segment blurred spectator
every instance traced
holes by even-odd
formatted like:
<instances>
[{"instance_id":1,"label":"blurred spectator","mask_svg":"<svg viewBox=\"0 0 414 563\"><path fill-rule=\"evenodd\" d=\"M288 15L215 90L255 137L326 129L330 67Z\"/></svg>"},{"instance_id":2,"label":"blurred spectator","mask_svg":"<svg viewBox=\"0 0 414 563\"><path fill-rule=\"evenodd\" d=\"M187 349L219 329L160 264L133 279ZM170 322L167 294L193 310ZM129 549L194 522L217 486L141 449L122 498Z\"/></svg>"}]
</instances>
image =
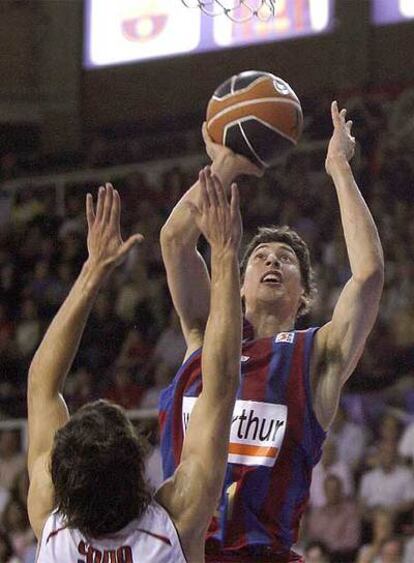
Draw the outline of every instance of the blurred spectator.
<instances>
[{"instance_id":1,"label":"blurred spectator","mask_svg":"<svg viewBox=\"0 0 414 563\"><path fill-rule=\"evenodd\" d=\"M20 448L20 439L19 432L15 430L3 430L0 434L0 486L10 489L11 488L16 477L25 467L25 455Z\"/></svg>"},{"instance_id":2,"label":"blurred spectator","mask_svg":"<svg viewBox=\"0 0 414 563\"><path fill-rule=\"evenodd\" d=\"M139 408L142 396L144 391L143 387L134 382L127 368L119 365L116 369L111 383L104 394L105 398L116 403L126 409L135 409Z\"/></svg>"},{"instance_id":3,"label":"blurred spectator","mask_svg":"<svg viewBox=\"0 0 414 563\"><path fill-rule=\"evenodd\" d=\"M9 180L13 178L17 175L18 171L18 159L16 154L12 152L7 152L0 157L0 181L5 181Z\"/></svg>"},{"instance_id":4,"label":"blurred spectator","mask_svg":"<svg viewBox=\"0 0 414 563\"><path fill-rule=\"evenodd\" d=\"M81 269L85 257L86 247L84 237L72 231L65 234L65 235L61 240L61 248L60 261L66 262L72 266L75 272Z\"/></svg>"},{"instance_id":5,"label":"blurred spectator","mask_svg":"<svg viewBox=\"0 0 414 563\"><path fill-rule=\"evenodd\" d=\"M33 299L27 299L22 302L20 316L20 320L16 328L15 340L16 340L17 349L23 359L28 360L34 352L40 340L42 334L40 321L36 304Z\"/></svg>"},{"instance_id":6,"label":"blurred spectator","mask_svg":"<svg viewBox=\"0 0 414 563\"><path fill-rule=\"evenodd\" d=\"M384 443L398 444L401 435L402 425L401 421L396 416L389 412L382 413L378 434L379 437L376 443L374 443L369 449L365 461L367 467L374 468L378 466L381 462L381 448Z\"/></svg>"},{"instance_id":7,"label":"blurred spectator","mask_svg":"<svg viewBox=\"0 0 414 563\"><path fill-rule=\"evenodd\" d=\"M392 511L397 516L402 515L411 510L414 506L414 476L412 471L399 463L398 459L397 444L389 441L385 441L380 444L379 451L379 467L365 473L362 477L360 485L359 496L364 518L369 518L375 508L382 507Z\"/></svg>"},{"instance_id":8,"label":"blurred spectator","mask_svg":"<svg viewBox=\"0 0 414 563\"><path fill-rule=\"evenodd\" d=\"M342 481L336 475L332 474L327 476L324 482L324 488L326 499L326 503L324 506L311 509L308 518L308 539L310 540L323 542L330 551L333 561L341 561L341 563L353 562L356 551L359 546L361 531L361 524L357 505L355 501L346 499L343 494L342 487Z\"/></svg>"},{"instance_id":9,"label":"blurred spectator","mask_svg":"<svg viewBox=\"0 0 414 563\"><path fill-rule=\"evenodd\" d=\"M410 463L413 464L414 460L414 422L413 422L407 426L404 431L398 446L398 451L401 457L405 459Z\"/></svg>"},{"instance_id":10,"label":"blurred spectator","mask_svg":"<svg viewBox=\"0 0 414 563\"><path fill-rule=\"evenodd\" d=\"M34 300L39 308L41 314L47 312L47 297L53 285L53 279L50 264L47 262L42 260L37 262L34 269L33 277L25 288L25 292L26 296Z\"/></svg>"},{"instance_id":11,"label":"blurred spectator","mask_svg":"<svg viewBox=\"0 0 414 563\"><path fill-rule=\"evenodd\" d=\"M414 560L414 537L413 537L407 541L405 546L404 551L403 563L412 563Z\"/></svg>"},{"instance_id":12,"label":"blurred spectator","mask_svg":"<svg viewBox=\"0 0 414 563\"><path fill-rule=\"evenodd\" d=\"M325 480L328 475L335 475L341 480L344 496L348 497L352 495L354 488L352 476L351 472L348 466L342 462L338 460L337 453L336 443L329 439L324 444L322 457L320 461L313 470L312 475L312 481L310 489L310 505L312 508L321 507L326 504L326 498L324 488L324 484Z\"/></svg>"},{"instance_id":13,"label":"blurred spectator","mask_svg":"<svg viewBox=\"0 0 414 563\"><path fill-rule=\"evenodd\" d=\"M14 208L12 212L12 224L21 227L43 214L44 210L44 206L37 196L29 190L23 190L17 194Z\"/></svg>"},{"instance_id":14,"label":"blurred spectator","mask_svg":"<svg viewBox=\"0 0 414 563\"><path fill-rule=\"evenodd\" d=\"M6 531L0 528L0 563L21 563L21 561L15 556L11 541Z\"/></svg>"},{"instance_id":15,"label":"blurred spectator","mask_svg":"<svg viewBox=\"0 0 414 563\"><path fill-rule=\"evenodd\" d=\"M9 535L13 549L18 558L24 559L29 549L36 543L34 534L30 527L27 511L25 505L18 500L14 499L10 499L3 513L3 524L5 529Z\"/></svg>"},{"instance_id":16,"label":"blurred spectator","mask_svg":"<svg viewBox=\"0 0 414 563\"><path fill-rule=\"evenodd\" d=\"M144 383L146 369L144 369L150 356L151 348L147 343L142 333L137 327L129 330L124 341L119 355L117 360L117 364L122 366L137 374L137 376L141 383Z\"/></svg>"},{"instance_id":17,"label":"blurred spectator","mask_svg":"<svg viewBox=\"0 0 414 563\"><path fill-rule=\"evenodd\" d=\"M104 373L118 355L125 335L125 324L114 314L113 307L113 301L108 294L100 293L97 298L89 321L85 329L83 340L83 345L78 356L78 360L84 365L96 373Z\"/></svg>"},{"instance_id":18,"label":"blurred spectator","mask_svg":"<svg viewBox=\"0 0 414 563\"><path fill-rule=\"evenodd\" d=\"M381 550L382 546L394 536L395 527L393 514L385 508L374 510L372 516L372 538L370 543L362 546L358 554L357 563L374 563Z\"/></svg>"},{"instance_id":19,"label":"blurred spectator","mask_svg":"<svg viewBox=\"0 0 414 563\"><path fill-rule=\"evenodd\" d=\"M67 401L71 411L74 412L87 402L97 400L99 396L94 376L91 371L84 367L80 367L67 381L67 388L65 388L65 394L67 397Z\"/></svg>"},{"instance_id":20,"label":"blurred spectator","mask_svg":"<svg viewBox=\"0 0 414 563\"><path fill-rule=\"evenodd\" d=\"M20 502L23 506L27 507L27 499L29 488L29 476L26 468L17 474L13 482L12 486L10 490L10 494L11 498Z\"/></svg>"},{"instance_id":21,"label":"blurred spectator","mask_svg":"<svg viewBox=\"0 0 414 563\"><path fill-rule=\"evenodd\" d=\"M318 541L314 541L309 543L305 549L305 559L306 563L339 563L337 562L331 561L330 555L328 550L323 543Z\"/></svg>"},{"instance_id":22,"label":"blurred spectator","mask_svg":"<svg viewBox=\"0 0 414 563\"><path fill-rule=\"evenodd\" d=\"M395 537L388 540L379 548L377 554L373 551L367 551L362 555L358 558L358 563L403 563L402 556L403 558L403 541L399 538Z\"/></svg>"},{"instance_id":23,"label":"blurred spectator","mask_svg":"<svg viewBox=\"0 0 414 563\"><path fill-rule=\"evenodd\" d=\"M17 270L17 261L12 259L13 257L9 249L0 247L0 300L1 298L0 308L3 308L5 302L9 302L14 299L16 307L18 304L15 298Z\"/></svg>"},{"instance_id":24,"label":"blurred spectator","mask_svg":"<svg viewBox=\"0 0 414 563\"><path fill-rule=\"evenodd\" d=\"M83 212L85 203L84 202L84 198L76 194L69 194L66 202L65 217L60 227L58 235L60 239L63 239L69 235L78 235L83 236L86 231L86 221Z\"/></svg>"},{"instance_id":25,"label":"blurred spectator","mask_svg":"<svg viewBox=\"0 0 414 563\"><path fill-rule=\"evenodd\" d=\"M402 563L403 549L403 541L399 538L395 537L387 541L382 547L380 553L379 559L379 563Z\"/></svg>"},{"instance_id":26,"label":"blurred spectator","mask_svg":"<svg viewBox=\"0 0 414 563\"><path fill-rule=\"evenodd\" d=\"M0 523L1 521L1 517L5 507L7 504L9 500L10 496L10 490L3 486L0 486ZM0 557L0 561L1 563L1 559Z\"/></svg>"},{"instance_id":27,"label":"blurred spectator","mask_svg":"<svg viewBox=\"0 0 414 563\"><path fill-rule=\"evenodd\" d=\"M159 402L159 397L162 390L169 386L175 374L175 372L166 364L161 362L156 365L154 372L154 375L152 379L153 384L145 392L141 402L141 408L145 408L149 409L154 408L158 408Z\"/></svg>"},{"instance_id":28,"label":"blurred spectator","mask_svg":"<svg viewBox=\"0 0 414 563\"><path fill-rule=\"evenodd\" d=\"M71 264L66 262L59 262L56 273L53 277L49 286L47 296L47 302L50 308L50 315L53 315L54 313L66 297L73 283L73 273Z\"/></svg>"},{"instance_id":29,"label":"blurred spectator","mask_svg":"<svg viewBox=\"0 0 414 563\"><path fill-rule=\"evenodd\" d=\"M96 136L92 141L89 146L89 150L86 159L86 165L89 167L103 167L108 165L111 161L110 155L111 149L108 143L107 139L101 136Z\"/></svg>"},{"instance_id":30,"label":"blurred spectator","mask_svg":"<svg viewBox=\"0 0 414 563\"><path fill-rule=\"evenodd\" d=\"M401 422L398 417L389 412L385 412L382 418L379 429L379 435L380 441L387 442L398 442L400 438L401 434L402 426Z\"/></svg>"},{"instance_id":31,"label":"blurred spectator","mask_svg":"<svg viewBox=\"0 0 414 563\"><path fill-rule=\"evenodd\" d=\"M0 303L0 341L8 342L14 333L14 324L10 318L9 314L6 307L4 303Z\"/></svg>"},{"instance_id":32,"label":"blurred spectator","mask_svg":"<svg viewBox=\"0 0 414 563\"><path fill-rule=\"evenodd\" d=\"M148 273L144 260L140 259L137 262L128 274L128 276L123 282L118 292L115 307L116 314L125 322L133 322L136 317L136 310L138 306L144 304L150 297L150 291Z\"/></svg>"},{"instance_id":33,"label":"blurred spectator","mask_svg":"<svg viewBox=\"0 0 414 563\"><path fill-rule=\"evenodd\" d=\"M163 330L155 346L153 356L151 360L151 365L155 365L160 362L166 365L172 371L177 371L184 359L186 349L186 345L178 317L173 308L170 313L168 325Z\"/></svg>"},{"instance_id":34,"label":"blurred spectator","mask_svg":"<svg viewBox=\"0 0 414 563\"><path fill-rule=\"evenodd\" d=\"M367 432L365 428L350 421L344 408L339 406L336 416L329 430L329 439L335 442L338 455L338 460L344 463L353 470L357 468L362 460L367 440Z\"/></svg>"}]
</instances>

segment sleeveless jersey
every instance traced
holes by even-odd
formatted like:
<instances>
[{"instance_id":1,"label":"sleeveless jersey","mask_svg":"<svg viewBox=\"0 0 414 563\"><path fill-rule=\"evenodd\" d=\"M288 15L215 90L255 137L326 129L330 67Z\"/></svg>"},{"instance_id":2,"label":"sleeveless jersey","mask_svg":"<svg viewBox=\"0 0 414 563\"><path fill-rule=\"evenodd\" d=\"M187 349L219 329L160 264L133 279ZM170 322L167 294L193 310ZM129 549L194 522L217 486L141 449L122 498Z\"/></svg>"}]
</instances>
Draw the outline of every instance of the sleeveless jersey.
<instances>
[{"instance_id":1,"label":"sleeveless jersey","mask_svg":"<svg viewBox=\"0 0 414 563\"><path fill-rule=\"evenodd\" d=\"M37 563L169 563L173 562L182 563L186 562L176 530L167 512L154 500L141 518L134 520L117 533L94 540L85 538L78 530L67 528L59 514L55 512L51 514L46 522L38 548Z\"/></svg>"},{"instance_id":2,"label":"sleeveless jersey","mask_svg":"<svg viewBox=\"0 0 414 563\"><path fill-rule=\"evenodd\" d=\"M312 407L310 384L310 360L313 341L317 328L300 331L283 332L271 337L254 339L251 326L245 321L241 361L241 380L234 411L230 438L228 464L220 504L211 523L206 542L206 560L223 561L254 561L256 555L261 562L302 560L289 550L297 538L300 519L308 501L312 470L320 458L326 434L318 423ZM191 355L181 367L171 385L162 392L160 399L161 446L164 476L168 478L173 474L179 463L185 430L193 405L202 388L201 371L201 349Z\"/></svg>"}]
</instances>

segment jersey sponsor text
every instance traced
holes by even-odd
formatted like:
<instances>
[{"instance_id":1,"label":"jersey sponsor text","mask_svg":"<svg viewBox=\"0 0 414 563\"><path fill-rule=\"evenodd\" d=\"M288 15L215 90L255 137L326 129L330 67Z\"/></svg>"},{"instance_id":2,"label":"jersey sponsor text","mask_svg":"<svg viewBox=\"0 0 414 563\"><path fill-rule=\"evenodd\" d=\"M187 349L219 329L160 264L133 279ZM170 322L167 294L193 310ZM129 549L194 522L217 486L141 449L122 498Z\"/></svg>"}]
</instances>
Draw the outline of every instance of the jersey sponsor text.
<instances>
[{"instance_id":1,"label":"jersey sponsor text","mask_svg":"<svg viewBox=\"0 0 414 563\"><path fill-rule=\"evenodd\" d=\"M281 449L286 429L287 417L287 407L283 405L261 402L237 400L234 408L232 422L229 447L228 462L246 465L256 465L273 466ZM183 400L182 415L184 433L186 431L191 413L197 398L184 396Z\"/></svg>"}]
</instances>

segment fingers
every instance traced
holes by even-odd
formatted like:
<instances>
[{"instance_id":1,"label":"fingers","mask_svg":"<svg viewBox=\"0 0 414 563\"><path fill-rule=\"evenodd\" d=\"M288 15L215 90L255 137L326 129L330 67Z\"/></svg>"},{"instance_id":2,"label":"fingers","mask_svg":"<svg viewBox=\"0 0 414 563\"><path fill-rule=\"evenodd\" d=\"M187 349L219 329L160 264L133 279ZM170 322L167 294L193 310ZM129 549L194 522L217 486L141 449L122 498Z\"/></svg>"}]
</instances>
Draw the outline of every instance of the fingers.
<instances>
[{"instance_id":1,"label":"fingers","mask_svg":"<svg viewBox=\"0 0 414 563\"><path fill-rule=\"evenodd\" d=\"M105 187L101 186L98 191L96 215L93 208L93 198L91 194L87 194L86 205L86 211L88 226L90 229L95 221L108 224L120 231L120 224L121 204L119 192L113 188L112 184L106 182Z\"/></svg>"},{"instance_id":2,"label":"fingers","mask_svg":"<svg viewBox=\"0 0 414 563\"><path fill-rule=\"evenodd\" d=\"M219 206L224 208L228 203L228 199L227 199L223 185L220 180L217 176L213 175L212 179L214 186L215 192L217 196Z\"/></svg>"},{"instance_id":3,"label":"fingers","mask_svg":"<svg viewBox=\"0 0 414 563\"><path fill-rule=\"evenodd\" d=\"M210 189L210 201L216 206L221 207L225 207L228 203L223 185L220 179L214 174L212 174L210 168L207 173L208 184L207 184Z\"/></svg>"},{"instance_id":4,"label":"fingers","mask_svg":"<svg viewBox=\"0 0 414 563\"><path fill-rule=\"evenodd\" d=\"M332 121L335 128L339 123L339 113L337 101L333 101L331 105L331 111Z\"/></svg>"},{"instance_id":5,"label":"fingers","mask_svg":"<svg viewBox=\"0 0 414 563\"><path fill-rule=\"evenodd\" d=\"M207 192L209 201L211 206L218 207L219 205L219 197L218 197L216 181L212 175L210 167L206 167L205 171L206 181Z\"/></svg>"},{"instance_id":6,"label":"fingers","mask_svg":"<svg viewBox=\"0 0 414 563\"><path fill-rule=\"evenodd\" d=\"M93 224L95 220L95 215L93 207L93 200L92 195L88 192L86 199L86 215L88 227L88 229L91 229Z\"/></svg>"},{"instance_id":7,"label":"fingers","mask_svg":"<svg viewBox=\"0 0 414 563\"><path fill-rule=\"evenodd\" d=\"M199 174L199 178L201 186L201 204L207 208L210 207L223 207L229 204L226 195L225 190L221 181L217 175L213 174L210 167L206 166Z\"/></svg>"},{"instance_id":8,"label":"fingers","mask_svg":"<svg viewBox=\"0 0 414 563\"><path fill-rule=\"evenodd\" d=\"M119 250L118 255L118 259L121 259L127 255L136 244L141 243L144 239L143 235L141 234L135 234L128 238L122 245Z\"/></svg>"},{"instance_id":9,"label":"fingers","mask_svg":"<svg viewBox=\"0 0 414 563\"><path fill-rule=\"evenodd\" d=\"M202 169L199 173L199 180L201 189L200 190L200 205L201 209L205 209L210 207L210 203L209 196L207 189L207 179L205 169Z\"/></svg>"},{"instance_id":10,"label":"fingers","mask_svg":"<svg viewBox=\"0 0 414 563\"><path fill-rule=\"evenodd\" d=\"M349 120L346 124L346 128L348 133L349 134L352 141L355 141L355 137L352 135L352 131L353 121Z\"/></svg>"},{"instance_id":11,"label":"fingers","mask_svg":"<svg viewBox=\"0 0 414 563\"><path fill-rule=\"evenodd\" d=\"M103 209L102 221L106 223L109 222L111 215L113 199L114 195L114 191L113 187L110 183L106 183L105 186L106 190L105 191L105 196L104 200Z\"/></svg>"},{"instance_id":12,"label":"fingers","mask_svg":"<svg viewBox=\"0 0 414 563\"><path fill-rule=\"evenodd\" d=\"M231 184L231 203L230 201L232 217L233 216L234 216L239 213L240 213L240 200L238 187L236 183Z\"/></svg>"},{"instance_id":13,"label":"fingers","mask_svg":"<svg viewBox=\"0 0 414 563\"><path fill-rule=\"evenodd\" d=\"M200 200L202 210L203 209L208 208L212 206L217 207L223 202L225 203L225 198L224 189L218 177L212 174L210 166L206 166L199 174L199 179L201 187Z\"/></svg>"},{"instance_id":14,"label":"fingers","mask_svg":"<svg viewBox=\"0 0 414 563\"><path fill-rule=\"evenodd\" d=\"M104 203L106 192L105 188L102 186L100 186L98 192L97 204L96 211L96 219L97 221L101 221L103 214Z\"/></svg>"},{"instance_id":15,"label":"fingers","mask_svg":"<svg viewBox=\"0 0 414 563\"><path fill-rule=\"evenodd\" d=\"M120 223L121 207L121 203L119 193L116 189L113 193L113 198L112 207L110 213L110 222L113 227L119 230L120 230Z\"/></svg>"},{"instance_id":16,"label":"fingers","mask_svg":"<svg viewBox=\"0 0 414 563\"><path fill-rule=\"evenodd\" d=\"M338 107L338 103L336 100L332 102L331 107L331 111L332 119L334 127L344 126L348 126L348 123L351 123L351 127L353 122L346 122L346 120L347 111L344 107L340 112Z\"/></svg>"}]
</instances>

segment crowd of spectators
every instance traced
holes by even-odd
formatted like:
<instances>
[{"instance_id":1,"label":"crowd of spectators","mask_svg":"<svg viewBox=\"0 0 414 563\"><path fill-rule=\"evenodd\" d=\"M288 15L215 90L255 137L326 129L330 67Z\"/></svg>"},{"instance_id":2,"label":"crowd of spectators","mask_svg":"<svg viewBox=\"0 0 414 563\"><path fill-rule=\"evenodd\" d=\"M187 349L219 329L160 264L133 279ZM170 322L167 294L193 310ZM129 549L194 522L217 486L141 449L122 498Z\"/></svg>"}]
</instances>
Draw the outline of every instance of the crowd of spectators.
<instances>
[{"instance_id":1,"label":"crowd of spectators","mask_svg":"<svg viewBox=\"0 0 414 563\"><path fill-rule=\"evenodd\" d=\"M345 390L342 406L328 437L322 460L314 471L309 508L304 519L299 547L305 550L309 563L414 563L414 391L413 380L414 350L414 128L414 91L406 90L393 101L384 93L353 97L346 102L359 145L353 166L356 178L376 220L385 252L386 280L379 318L361 361ZM155 409L161 389L169 384L184 356L185 346L178 321L169 298L158 239L161 226L175 202L196 177L197 169L174 167L153 180L138 172L113 182L120 191L123 207L123 233L142 232L146 241L130 255L124 267L115 272L96 301L64 392L72 412L88 401L104 396L129 409ZM86 191L96 192L96 186L75 185L66 194L64 215L58 215L54 190L19 190L13 199L0 198L0 302L0 418L7 419L26 416L25 393L28 366L50 320L66 296L86 256L84 202ZM350 274L335 192L322 164L330 131L328 98L321 98L307 113L304 140L312 149L292 151L282 163L259 180L244 179L240 181L245 240L249 239L259 224L288 224L297 230L310 245L319 292L310 314L299 321L298 326L319 325L329 319L340 290ZM26 513L27 478L24 456L24 434L13 430L0 431L0 562L34 562L35 545ZM152 448L148 460L148 474L155 487L161 480L156 425L151 417L139 427L151 436ZM112 154L109 143L95 141L84 166L117 164L104 156ZM6 179L19 175L16 159L9 155L1 160L0 178Z\"/></svg>"}]
</instances>

